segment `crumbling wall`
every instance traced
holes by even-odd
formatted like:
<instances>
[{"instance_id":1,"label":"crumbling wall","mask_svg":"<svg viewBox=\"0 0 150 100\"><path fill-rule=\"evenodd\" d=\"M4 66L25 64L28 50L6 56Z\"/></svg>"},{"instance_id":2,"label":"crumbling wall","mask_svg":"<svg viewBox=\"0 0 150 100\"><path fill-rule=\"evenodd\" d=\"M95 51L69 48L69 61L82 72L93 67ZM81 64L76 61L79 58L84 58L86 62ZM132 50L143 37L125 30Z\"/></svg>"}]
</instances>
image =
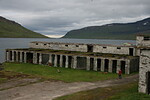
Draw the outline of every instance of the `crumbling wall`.
<instances>
[{"instance_id":1,"label":"crumbling wall","mask_svg":"<svg viewBox=\"0 0 150 100\"><path fill-rule=\"evenodd\" d=\"M42 43L44 42L35 43L33 42L32 44L32 42L28 45L30 45L30 48L34 48L47 49L60 50L75 51L87 52L87 45L83 44L71 44L65 43L67 44L63 43Z\"/></svg>"},{"instance_id":2,"label":"crumbling wall","mask_svg":"<svg viewBox=\"0 0 150 100\"><path fill-rule=\"evenodd\" d=\"M148 89L147 87L148 85L147 79L148 81L147 77L148 78L146 74L148 72L150 72L150 50L141 50L140 63L139 79L139 92L146 93L147 93Z\"/></svg>"},{"instance_id":3,"label":"crumbling wall","mask_svg":"<svg viewBox=\"0 0 150 100\"><path fill-rule=\"evenodd\" d=\"M144 36L140 35L136 37L136 45L139 47L150 47L150 36L142 35Z\"/></svg>"},{"instance_id":4,"label":"crumbling wall","mask_svg":"<svg viewBox=\"0 0 150 100\"><path fill-rule=\"evenodd\" d=\"M129 51L130 53L129 48L133 48L133 56L137 55L136 54L135 49L134 47L127 47L117 46L119 47L115 46L106 46L94 45L93 52L105 53L116 54L124 54L129 55Z\"/></svg>"}]
</instances>

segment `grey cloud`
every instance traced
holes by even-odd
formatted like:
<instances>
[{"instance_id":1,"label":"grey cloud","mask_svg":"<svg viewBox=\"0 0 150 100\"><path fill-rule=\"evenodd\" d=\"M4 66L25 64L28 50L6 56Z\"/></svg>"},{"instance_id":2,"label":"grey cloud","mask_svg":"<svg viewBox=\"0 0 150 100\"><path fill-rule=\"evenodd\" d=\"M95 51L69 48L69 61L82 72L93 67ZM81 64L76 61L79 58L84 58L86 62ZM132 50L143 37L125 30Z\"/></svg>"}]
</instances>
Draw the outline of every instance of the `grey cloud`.
<instances>
[{"instance_id":1,"label":"grey cloud","mask_svg":"<svg viewBox=\"0 0 150 100\"><path fill-rule=\"evenodd\" d=\"M74 29L95 25L100 25L109 23L120 22L127 22L139 20L150 16L150 1L148 0L0 0L0 14L5 17L16 21L20 23L24 26L32 30L45 34L64 34L68 31Z\"/></svg>"}]
</instances>

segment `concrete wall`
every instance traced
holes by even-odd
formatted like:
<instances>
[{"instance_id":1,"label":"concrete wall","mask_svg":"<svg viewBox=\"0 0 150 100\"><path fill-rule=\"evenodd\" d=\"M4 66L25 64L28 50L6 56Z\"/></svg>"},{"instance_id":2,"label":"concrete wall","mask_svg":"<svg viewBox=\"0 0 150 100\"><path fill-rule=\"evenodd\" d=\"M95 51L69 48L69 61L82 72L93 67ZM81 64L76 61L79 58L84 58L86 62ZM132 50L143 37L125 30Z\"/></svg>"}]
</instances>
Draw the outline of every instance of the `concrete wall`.
<instances>
[{"instance_id":1,"label":"concrete wall","mask_svg":"<svg viewBox=\"0 0 150 100\"><path fill-rule=\"evenodd\" d=\"M75 51L87 52L87 45L81 44L69 44L65 43L67 44L61 43L48 43L44 42L43 44L43 42L35 43L33 42L32 44L32 42L29 44L30 48L34 48L47 49L60 50Z\"/></svg>"},{"instance_id":2,"label":"concrete wall","mask_svg":"<svg viewBox=\"0 0 150 100\"><path fill-rule=\"evenodd\" d=\"M133 56L137 55L136 54L135 49L134 47L125 47L117 46L119 47L115 46L104 46L94 45L93 52L105 53L116 54L124 54L129 55L129 48L133 48Z\"/></svg>"},{"instance_id":3,"label":"concrete wall","mask_svg":"<svg viewBox=\"0 0 150 100\"><path fill-rule=\"evenodd\" d=\"M140 35L136 37L136 44L139 48L139 46L142 47L142 46L146 47L150 47L150 36L142 35L144 36L141 35L140 37ZM145 37L149 37L149 40L144 40Z\"/></svg>"},{"instance_id":4,"label":"concrete wall","mask_svg":"<svg viewBox=\"0 0 150 100\"><path fill-rule=\"evenodd\" d=\"M34 48L47 49L60 50L75 51L88 52L89 50L88 51L88 46L89 44L78 44L64 43L60 43L44 42L31 42L30 44L30 48ZM130 55L130 51L129 48L132 48L133 50L133 56L136 56L137 52L136 53L136 48L133 46L116 46L106 45L90 44L92 46L92 51L89 52L93 52L104 53L117 54L121 54Z\"/></svg>"},{"instance_id":5,"label":"concrete wall","mask_svg":"<svg viewBox=\"0 0 150 100\"><path fill-rule=\"evenodd\" d=\"M141 50L140 63L140 67L139 71L140 69L139 74L139 92L143 93L147 93L147 79L146 74L149 70L150 72L150 50Z\"/></svg>"}]
</instances>

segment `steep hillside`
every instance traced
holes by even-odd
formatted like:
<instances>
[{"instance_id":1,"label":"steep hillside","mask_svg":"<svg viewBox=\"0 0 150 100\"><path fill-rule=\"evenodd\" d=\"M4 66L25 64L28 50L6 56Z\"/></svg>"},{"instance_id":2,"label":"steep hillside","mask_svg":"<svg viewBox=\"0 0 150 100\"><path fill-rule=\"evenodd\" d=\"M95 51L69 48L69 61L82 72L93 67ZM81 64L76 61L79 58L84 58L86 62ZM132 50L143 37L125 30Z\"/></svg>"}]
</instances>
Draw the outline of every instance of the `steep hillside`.
<instances>
[{"instance_id":1,"label":"steep hillside","mask_svg":"<svg viewBox=\"0 0 150 100\"><path fill-rule=\"evenodd\" d=\"M12 21L0 16L0 37L3 38L1 37L8 38L47 38L47 37L41 34L37 33L25 28L19 24L13 21Z\"/></svg>"},{"instance_id":2,"label":"steep hillside","mask_svg":"<svg viewBox=\"0 0 150 100\"><path fill-rule=\"evenodd\" d=\"M70 31L62 38L74 38L91 39L132 39L130 40L135 39L136 34L150 34L150 18L148 18L146 19L132 23L127 23L123 24L119 23L114 23L101 26L93 26L87 27L80 29Z\"/></svg>"}]
</instances>

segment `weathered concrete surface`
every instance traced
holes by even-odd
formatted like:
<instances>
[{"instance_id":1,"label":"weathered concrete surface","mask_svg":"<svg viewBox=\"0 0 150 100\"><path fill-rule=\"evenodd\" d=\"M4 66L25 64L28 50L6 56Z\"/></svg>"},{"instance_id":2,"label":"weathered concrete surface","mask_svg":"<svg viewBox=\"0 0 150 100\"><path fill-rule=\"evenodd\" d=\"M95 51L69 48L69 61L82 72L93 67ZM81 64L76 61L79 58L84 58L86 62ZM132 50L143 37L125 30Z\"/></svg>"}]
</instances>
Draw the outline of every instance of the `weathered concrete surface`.
<instances>
[{"instance_id":1,"label":"weathered concrete surface","mask_svg":"<svg viewBox=\"0 0 150 100\"><path fill-rule=\"evenodd\" d=\"M147 83L148 79L148 78L146 74L148 72L150 72L150 50L141 50L140 63L140 67L139 76L140 74L139 79L139 92L146 93L148 92L148 86L147 88L148 85L148 81Z\"/></svg>"},{"instance_id":2,"label":"weathered concrete surface","mask_svg":"<svg viewBox=\"0 0 150 100\"><path fill-rule=\"evenodd\" d=\"M137 81L138 79L138 75L134 75L126 78L120 79L122 80L117 79L104 81L92 82L81 82L69 83L65 83L60 81L56 82L53 82L47 81L39 83L27 85L28 86L16 87L11 89L0 91L0 100L52 100L54 98L65 95L70 94L81 91L86 90L92 89L94 88L103 87L112 86L120 84L125 84L130 82Z\"/></svg>"}]
</instances>

